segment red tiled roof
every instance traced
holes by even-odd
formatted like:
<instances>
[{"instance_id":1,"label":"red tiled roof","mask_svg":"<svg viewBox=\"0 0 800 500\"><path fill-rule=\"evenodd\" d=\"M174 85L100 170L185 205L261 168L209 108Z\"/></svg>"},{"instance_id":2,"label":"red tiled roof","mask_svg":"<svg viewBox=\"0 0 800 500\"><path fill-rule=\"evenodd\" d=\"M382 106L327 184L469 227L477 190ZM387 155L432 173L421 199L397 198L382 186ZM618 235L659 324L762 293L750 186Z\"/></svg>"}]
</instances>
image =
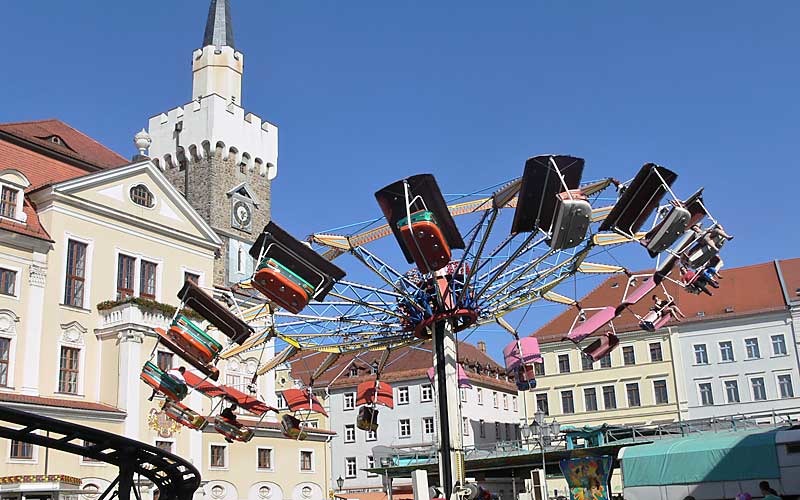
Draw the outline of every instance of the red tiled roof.
<instances>
[{"instance_id":1,"label":"red tiled roof","mask_svg":"<svg viewBox=\"0 0 800 500\"><path fill-rule=\"evenodd\" d=\"M352 355L343 356L320 377L315 382L315 387L347 387L356 386L361 382L375 379L371 372L371 365L382 357L382 351L363 353L356 358ZM432 365L432 343L429 341L416 348L408 347L399 349L391 355L381 376L381 380L388 382L417 379L427 377L427 371ZM458 358L470 379L503 390L516 390L516 386L505 378L505 369L496 363L490 356L473 345L465 342L458 342ZM305 385L309 383L311 375L327 356L327 353L301 353L291 363L291 372L293 378L302 380ZM346 372L352 363L359 367L359 376L349 376ZM474 371L479 364L482 374ZM335 381L331 382L339 373L343 373Z\"/></svg>"},{"instance_id":2,"label":"red tiled roof","mask_svg":"<svg viewBox=\"0 0 800 500\"><path fill-rule=\"evenodd\" d=\"M795 303L800 302L800 259L779 260L780 271L786 288L786 292L790 303Z\"/></svg>"},{"instance_id":3,"label":"red tiled roof","mask_svg":"<svg viewBox=\"0 0 800 500\"><path fill-rule=\"evenodd\" d=\"M0 218L0 229L6 230L50 242L54 242L43 227L30 201L25 196L23 206L23 210L27 217L26 223L19 222L4 218Z\"/></svg>"},{"instance_id":4,"label":"red tiled roof","mask_svg":"<svg viewBox=\"0 0 800 500\"><path fill-rule=\"evenodd\" d=\"M120 166L129 163L127 159L106 147L95 140L61 121L56 119L0 124L0 131L4 132L47 149L53 152L102 168L110 168ZM62 139L63 144L56 144L49 139L55 135Z\"/></svg>"},{"instance_id":5,"label":"red tiled roof","mask_svg":"<svg viewBox=\"0 0 800 500\"><path fill-rule=\"evenodd\" d=\"M0 392L0 402L7 402L52 407L88 410L124 414L124 411L112 406L99 403L75 400L61 399Z\"/></svg>"},{"instance_id":6,"label":"red tiled roof","mask_svg":"<svg viewBox=\"0 0 800 500\"><path fill-rule=\"evenodd\" d=\"M30 150L18 145L0 139L0 170L11 169L17 170L25 175L31 184L27 191L32 191L44 185L60 182L88 174L88 171Z\"/></svg>"},{"instance_id":7,"label":"red tiled roof","mask_svg":"<svg viewBox=\"0 0 800 500\"><path fill-rule=\"evenodd\" d=\"M681 323L686 323L741 316L758 313L781 310L787 307L773 261L742 267L721 269L720 289L709 288L714 296L690 294L681 287L669 281L664 283L670 295L674 297L677 305L686 316ZM619 304L625 289L627 277L623 275L616 275L608 278L594 290L579 301L583 308L602 307ZM552 342L561 340L568 332L577 314L576 308L570 308L533 333L542 342ZM630 310L641 316L645 315L653 303L649 295L613 321L617 333L640 330L637 319ZM781 261L782 268L800 287L800 258ZM659 286L654 292L663 298L663 291ZM678 274L676 269L671 276ZM677 324L673 320L670 325Z\"/></svg>"}]
</instances>

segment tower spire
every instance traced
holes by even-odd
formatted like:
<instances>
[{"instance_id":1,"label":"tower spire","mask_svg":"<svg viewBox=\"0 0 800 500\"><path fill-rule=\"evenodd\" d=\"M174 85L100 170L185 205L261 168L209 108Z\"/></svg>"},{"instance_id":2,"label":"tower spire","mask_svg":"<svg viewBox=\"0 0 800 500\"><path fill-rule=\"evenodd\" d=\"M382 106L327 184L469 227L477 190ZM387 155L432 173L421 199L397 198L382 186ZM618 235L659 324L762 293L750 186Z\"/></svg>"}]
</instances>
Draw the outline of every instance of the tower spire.
<instances>
[{"instance_id":1,"label":"tower spire","mask_svg":"<svg viewBox=\"0 0 800 500\"><path fill-rule=\"evenodd\" d=\"M235 49L233 29L230 11L230 5L229 0L212 0L210 6L204 35L203 46L213 45L217 47L227 46Z\"/></svg>"}]
</instances>

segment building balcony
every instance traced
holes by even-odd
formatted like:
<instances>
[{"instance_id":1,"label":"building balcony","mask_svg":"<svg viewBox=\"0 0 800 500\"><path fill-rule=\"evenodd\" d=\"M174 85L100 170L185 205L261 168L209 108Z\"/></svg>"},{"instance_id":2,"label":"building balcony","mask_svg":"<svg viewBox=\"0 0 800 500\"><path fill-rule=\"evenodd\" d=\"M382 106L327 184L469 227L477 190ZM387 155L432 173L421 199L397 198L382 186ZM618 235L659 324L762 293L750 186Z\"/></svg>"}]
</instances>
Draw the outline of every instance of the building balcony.
<instances>
[{"instance_id":1,"label":"building balcony","mask_svg":"<svg viewBox=\"0 0 800 500\"><path fill-rule=\"evenodd\" d=\"M174 307L153 301L137 299L122 301L98 303L99 323L94 333L100 338L112 335L119 337L133 335L146 335L152 333L153 328L168 328L174 311Z\"/></svg>"}]
</instances>

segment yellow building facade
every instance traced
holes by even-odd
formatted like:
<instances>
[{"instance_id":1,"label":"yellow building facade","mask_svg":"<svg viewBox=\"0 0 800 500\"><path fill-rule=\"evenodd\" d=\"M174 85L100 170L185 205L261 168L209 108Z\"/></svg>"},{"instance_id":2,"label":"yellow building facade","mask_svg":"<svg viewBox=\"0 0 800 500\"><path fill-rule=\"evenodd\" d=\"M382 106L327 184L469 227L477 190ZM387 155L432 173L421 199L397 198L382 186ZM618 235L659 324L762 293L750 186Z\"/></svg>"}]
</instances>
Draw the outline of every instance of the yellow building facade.
<instances>
[{"instance_id":1,"label":"yellow building facade","mask_svg":"<svg viewBox=\"0 0 800 500\"><path fill-rule=\"evenodd\" d=\"M176 294L186 279L193 279L202 287L211 288L215 256L222 242L153 163L145 158L130 163L63 123L52 121L0 126L0 318L0 404L85 425L153 444L190 460L200 472L204 482L197 495L216 499L319 500L329 497L329 441L334 433L321 429L310 432L307 441L284 439L274 413L260 422L243 412L239 420L256 428L256 436L248 443L229 443L209 425L203 433L180 427L158 411L163 399L148 400L152 390L138 379L142 366L148 359L165 366L180 366L183 361L157 345L153 328L167 326L179 301ZM56 489L68 496L104 489L117 476L117 467L14 441L0 442L0 479L0 491L4 499L52 498ZM258 359L246 354L220 363L220 382L242 387L252 378ZM194 392L183 402L200 413L213 416L221 410L220 402ZM258 380L258 393L270 406L277 406L273 379L266 375ZM78 481L57 482L49 480L60 474ZM154 493L145 481L141 488L147 499ZM23 485L15 476L29 476Z\"/></svg>"}]
</instances>

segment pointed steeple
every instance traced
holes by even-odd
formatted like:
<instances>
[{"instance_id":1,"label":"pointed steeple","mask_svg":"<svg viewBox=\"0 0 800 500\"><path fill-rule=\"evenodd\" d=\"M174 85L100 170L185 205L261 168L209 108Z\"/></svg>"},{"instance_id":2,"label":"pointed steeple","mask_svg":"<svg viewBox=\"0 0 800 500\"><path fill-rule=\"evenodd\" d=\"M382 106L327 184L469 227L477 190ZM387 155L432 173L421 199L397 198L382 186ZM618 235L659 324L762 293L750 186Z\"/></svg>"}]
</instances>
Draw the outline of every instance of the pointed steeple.
<instances>
[{"instance_id":1,"label":"pointed steeple","mask_svg":"<svg viewBox=\"0 0 800 500\"><path fill-rule=\"evenodd\" d=\"M222 47L227 46L235 49L232 21L229 0L212 0L210 5L204 37L203 46L213 45L217 47Z\"/></svg>"}]
</instances>

